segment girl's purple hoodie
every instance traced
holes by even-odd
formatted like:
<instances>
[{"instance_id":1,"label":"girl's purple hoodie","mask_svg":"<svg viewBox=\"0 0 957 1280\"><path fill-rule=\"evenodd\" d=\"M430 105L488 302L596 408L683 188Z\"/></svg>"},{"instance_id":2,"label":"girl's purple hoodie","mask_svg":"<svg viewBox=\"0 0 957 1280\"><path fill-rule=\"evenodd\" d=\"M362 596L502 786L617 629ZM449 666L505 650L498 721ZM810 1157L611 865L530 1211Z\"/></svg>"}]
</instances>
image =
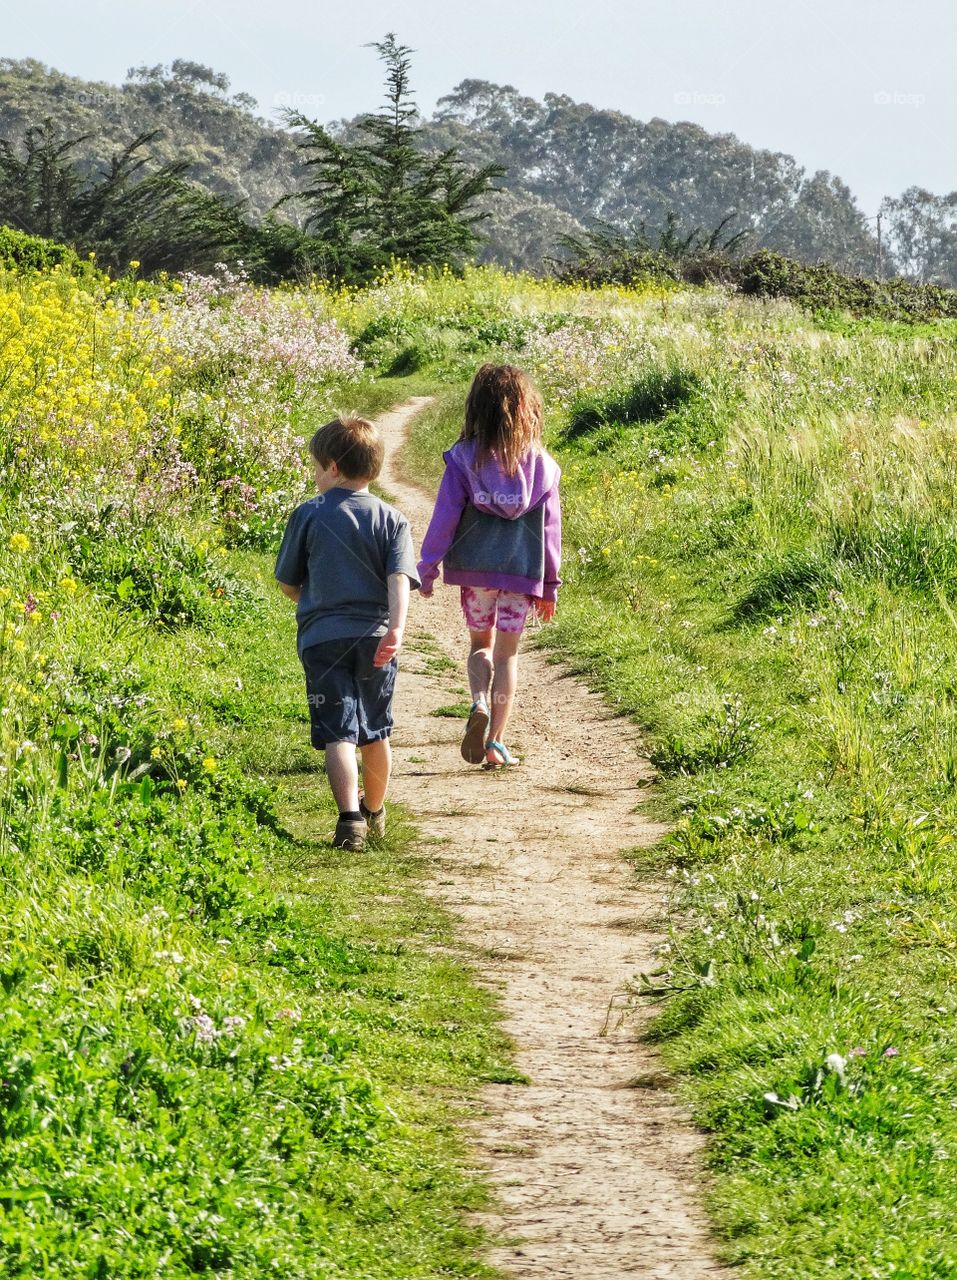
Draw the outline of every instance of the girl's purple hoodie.
<instances>
[{"instance_id":1,"label":"girl's purple hoodie","mask_svg":"<svg viewBox=\"0 0 957 1280\"><path fill-rule=\"evenodd\" d=\"M513 476L508 476L493 455L479 467L475 466L476 441L458 441L444 456L446 469L439 488L431 521L423 543L418 573L423 588L429 589L438 575L438 567L451 547L462 514L467 504L507 520L514 519L544 504L544 574L540 577L522 577L511 574L453 568L443 565L443 579L447 584L504 589L554 601L560 584L561 520L558 486L561 472L557 463L544 449L530 450Z\"/></svg>"}]
</instances>

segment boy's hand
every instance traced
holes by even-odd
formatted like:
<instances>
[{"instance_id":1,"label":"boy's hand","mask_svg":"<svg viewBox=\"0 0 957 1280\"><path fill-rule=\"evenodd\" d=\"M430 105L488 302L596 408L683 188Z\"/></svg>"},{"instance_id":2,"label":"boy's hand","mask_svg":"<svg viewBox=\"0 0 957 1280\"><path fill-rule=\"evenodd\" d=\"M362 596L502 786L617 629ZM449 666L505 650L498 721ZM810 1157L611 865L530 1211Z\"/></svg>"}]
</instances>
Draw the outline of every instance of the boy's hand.
<instances>
[{"instance_id":1,"label":"boy's hand","mask_svg":"<svg viewBox=\"0 0 957 1280\"><path fill-rule=\"evenodd\" d=\"M428 587L420 586L419 593L422 598L431 598L433 595L433 588L430 584Z\"/></svg>"},{"instance_id":2,"label":"boy's hand","mask_svg":"<svg viewBox=\"0 0 957 1280\"><path fill-rule=\"evenodd\" d=\"M534 606L537 613L540 619L545 622L553 620L556 608L556 602L551 600L536 599Z\"/></svg>"},{"instance_id":3,"label":"boy's hand","mask_svg":"<svg viewBox=\"0 0 957 1280\"><path fill-rule=\"evenodd\" d=\"M403 628L390 628L380 640L373 661L373 665L378 668L382 667L395 658L400 651L403 639Z\"/></svg>"}]
</instances>

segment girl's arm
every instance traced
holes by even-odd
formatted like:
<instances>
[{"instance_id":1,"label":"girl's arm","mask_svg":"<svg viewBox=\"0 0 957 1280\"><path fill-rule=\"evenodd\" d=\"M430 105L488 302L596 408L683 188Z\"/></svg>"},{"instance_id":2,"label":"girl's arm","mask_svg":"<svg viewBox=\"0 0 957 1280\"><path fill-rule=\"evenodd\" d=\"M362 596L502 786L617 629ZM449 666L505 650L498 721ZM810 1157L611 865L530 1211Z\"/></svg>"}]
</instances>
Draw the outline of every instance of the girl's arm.
<instances>
[{"instance_id":1,"label":"girl's arm","mask_svg":"<svg viewBox=\"0 0 957 1280\"><path fill-rule=\"evenodd\" d=\"M424 596L431 595L433 585L439 571L438 566L450 548L463 511L468 501L468 492L458 468L448 461L437 495L432 517L422 545L421 556L417 571L421 582L420 592Z\"/></svg>"},{"instance_id":2,"label":"girl's arm","mask_svg":"<svg viewBox=\"0 0 957 1280\"><path fill-rule=\"evenodd\" d=\"M545 500L544 519L544 574L543 601L552 603L556 601L558 588L561 583L559 573L561 561L561 509L558 485L556 484L549 492Z\"/></svg>"}]
</instances>

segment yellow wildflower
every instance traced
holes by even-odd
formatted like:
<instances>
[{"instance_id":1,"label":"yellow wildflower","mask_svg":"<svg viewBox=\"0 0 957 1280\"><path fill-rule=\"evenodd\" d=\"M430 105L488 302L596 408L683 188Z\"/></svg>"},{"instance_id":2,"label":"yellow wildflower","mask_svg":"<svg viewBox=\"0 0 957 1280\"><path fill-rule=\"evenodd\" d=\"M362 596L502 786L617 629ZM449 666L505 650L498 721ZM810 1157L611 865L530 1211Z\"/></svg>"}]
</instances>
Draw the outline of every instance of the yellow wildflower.
<instances>
[{"instance_id":1,"label":"yellow wildflower","mask_svg":"<svg viewBox=\"0 0 957 1280\"><path fill-rule=\"evenodd\" d=\"M180 717L174 720L172 726L173 730L179 732L187 729L188 725L187 721Z\"/></svg>"},{"instance_id":2,"label":"yellow wildflower","mask_svg":"<svg viewBox=\"0 0 957 1280\"><path fill-rule=\"evenodd\" d=\"M31 546L31 542L28 536L20 532L13 533L8 542L8 548L13 551L20 553L30 550Z\"/></svg>"},{"instance_id":3,"label":"yellow wildflower","mask_svg":"<svg viewBox=\"0 0 957 1280\"><path fill-rule=\"evenodd\" d=\"M202 766L205 772L211 774L215 773L217 766L217 762L215 758L211 756L208 756L203 759Z\"/></svg>"}]
</instances>

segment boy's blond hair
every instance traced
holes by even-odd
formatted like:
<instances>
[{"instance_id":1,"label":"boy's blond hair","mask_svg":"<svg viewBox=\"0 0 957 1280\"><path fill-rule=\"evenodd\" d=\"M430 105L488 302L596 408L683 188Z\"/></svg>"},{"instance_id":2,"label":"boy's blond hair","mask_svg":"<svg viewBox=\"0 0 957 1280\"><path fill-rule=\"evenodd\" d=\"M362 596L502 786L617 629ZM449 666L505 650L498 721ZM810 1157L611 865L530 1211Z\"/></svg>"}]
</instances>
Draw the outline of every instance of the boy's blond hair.
<instances>
[{"instance_id":1,"label":"boy's blond hair","mask_svg":"<svg viewBox=\"0 0 957 1280\"><path fill-rule=\"evenodd\" d=\"M318 429L309 443L310 455L325 469L335 461L341 475L350 480L375 480L380 473L384 458L384 443L373 423L354 412L341 415Z\"/></svg>"}]
</instances>

